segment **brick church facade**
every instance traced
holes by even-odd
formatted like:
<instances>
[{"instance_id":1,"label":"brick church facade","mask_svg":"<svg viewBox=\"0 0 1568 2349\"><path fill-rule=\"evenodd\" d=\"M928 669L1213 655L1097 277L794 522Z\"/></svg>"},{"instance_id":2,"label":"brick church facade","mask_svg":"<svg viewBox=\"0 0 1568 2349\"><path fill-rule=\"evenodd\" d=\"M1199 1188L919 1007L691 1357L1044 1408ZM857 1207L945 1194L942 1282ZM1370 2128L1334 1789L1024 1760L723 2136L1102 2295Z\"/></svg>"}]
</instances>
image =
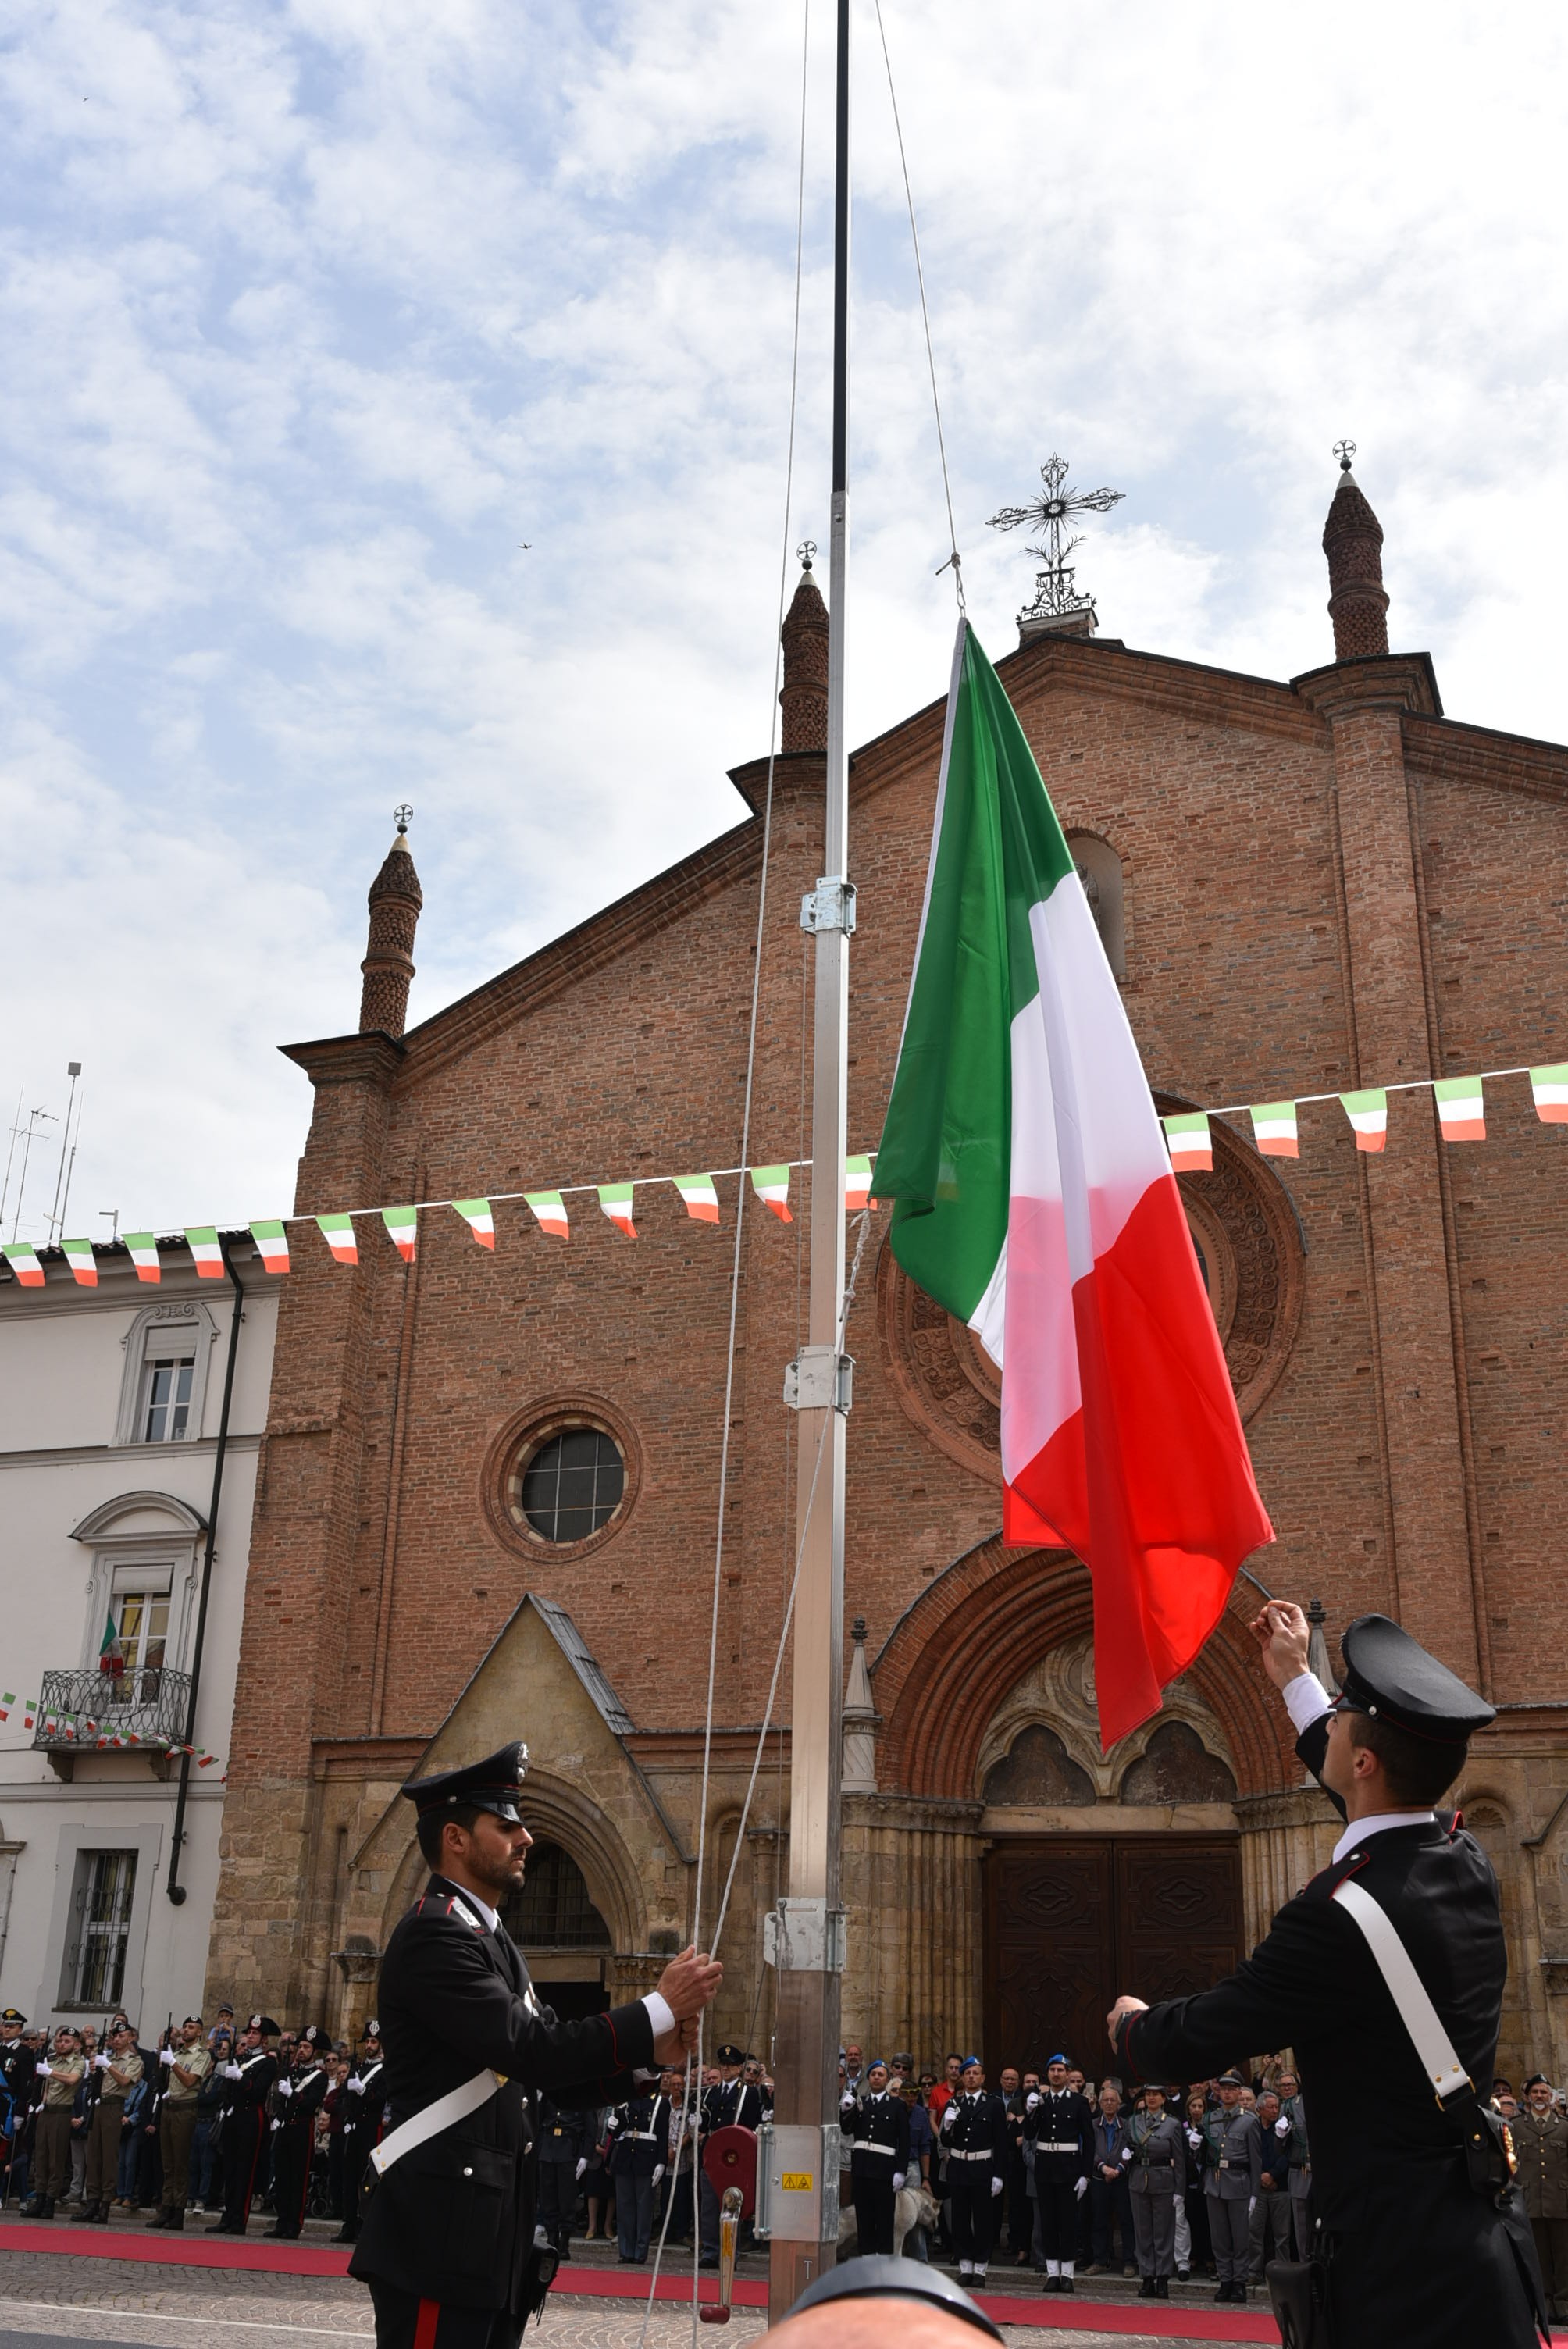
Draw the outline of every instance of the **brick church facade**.
<instances>
[{"instance_id":1,"label":"brick church facade","mask_svg":"<svg viewBox=\"0 0 1568 2349\"><path fill-rule=\"evenodd\" d=\"M525 1735L540 1869L522 1930L564 2007L636 1992L691 1928L736 1177L719 1177L720 1228L692 1222L667 1185L638 1192L634 1243L576 1195L568 1240L548 1237L521 1201L497 1208L493 1256L446 1209L426 1216L410 1265L366 1221L354 1271L300 1233L282 1300L252 1553L210 1982L283 2015L354 2028L373 2007L376 1960L421 1873L399 1781ZM996 1380L971 1341L895 1268L875 1216L847 1341L859 1364L849 1434L846 1578L851 1658L845 1775L846 2030L927 2060L974 2042L1016 2060L1065 2041L1090 2068L1109 1996L1201 1985L1240 1955L1333 1841L1253 1659L1248 1585L1163 1713L1102 1759L1095 1738L1088 1575L1070 1556L1001 1547ZM1282 683L1135 651L1079 621L1026 630L999 668L1069 833L1161 1108L1257 1102L1568 1058L1567 750L1447 719L1429 657L1387 651L1378 524L1347 474L1326 526L1336 659ZM1181 1180L1276 1544L1252 1562L1272 1590L1322 1601L1328 1638L1359 1611L1392 1612L1499 1704L1497 1726L1476 1743L1463 1798L1502 1878L1511 1964L1502 2068L1568 2064L1568 1599L1555 1551L1568 1323L1562 1250L1568 1133L1538 1122L1522 1076L1489 1088L1485 1143L1444 1143L1429 1090L1391 1093L1387 1153L1360 1154L1336 1101L1302 1107L1299 1161L1264 1161L1243 1117L1216 1121L1213 1171ZM295 1205L304 1212L734 1166L738 1155L767 761L734 771L744 812L733 831L407 1033L402 1031L421 891L400 840L375 882L359 1030L287 1049L315 1087ZM808 1178L795 1174L790 1226L747 1203L707 1832L721 1871L734 1854L791 1566L794 1421L780 1401L782 1370L802 1339ZM874 1148L898 1043L923 883L944 722L938 701L862 749L851 762L851 1146ZM807 1155L808 964L798 905L820 871L826 616L805 578L787 623L783 750L776 764L752 1160ZM779 1889L788 1741L770 1738L736 1872L721 2028L765 2050L773 2011L760 1926Z\"/></svg>"}]
</instances>

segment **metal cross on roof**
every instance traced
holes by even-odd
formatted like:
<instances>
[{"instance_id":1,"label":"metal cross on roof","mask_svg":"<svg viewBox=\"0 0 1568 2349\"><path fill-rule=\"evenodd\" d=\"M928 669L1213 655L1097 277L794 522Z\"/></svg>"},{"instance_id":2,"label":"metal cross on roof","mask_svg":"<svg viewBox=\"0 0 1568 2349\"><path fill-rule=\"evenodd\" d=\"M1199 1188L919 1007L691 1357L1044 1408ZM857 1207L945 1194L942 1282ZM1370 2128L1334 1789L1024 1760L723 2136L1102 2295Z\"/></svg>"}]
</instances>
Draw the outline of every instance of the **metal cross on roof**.
<instances>
[{"instance_id":1,"label":"metal cross on roof","mask_svg":"<svg viewBox=\"0 0 1568 2349\"><path fill-rule=\"evenodd\" d=\"M990 518L989 526L1006 531L1025 524L1042 533L1043 543L1032 543L1026 551L1045 563L1037 577L1035 602L1019 615L1020 622L1031 617L1057 617L1093 607L1093 597L1078 594L1074 585L1074 568L1068 559L1082 542L1081 536L1063 537L1078 513L1108 512L1125 494L1104 487L1087 492L1067 487L1068 462L1055 453L1040 469L1044 492L1023 506L1003 509Z\"/></svg>"},{"instance_id":2,"label":"metal cross on roof","mask_svg":"<svg viewBox=\"0 0 1568 2349\"><path fill-rule=\"evenodd\" d=\"M396 827L399 837L406 834L414 812L413 807L407 803L401 803L394 811Z\"/></svg>"}]
</instances>

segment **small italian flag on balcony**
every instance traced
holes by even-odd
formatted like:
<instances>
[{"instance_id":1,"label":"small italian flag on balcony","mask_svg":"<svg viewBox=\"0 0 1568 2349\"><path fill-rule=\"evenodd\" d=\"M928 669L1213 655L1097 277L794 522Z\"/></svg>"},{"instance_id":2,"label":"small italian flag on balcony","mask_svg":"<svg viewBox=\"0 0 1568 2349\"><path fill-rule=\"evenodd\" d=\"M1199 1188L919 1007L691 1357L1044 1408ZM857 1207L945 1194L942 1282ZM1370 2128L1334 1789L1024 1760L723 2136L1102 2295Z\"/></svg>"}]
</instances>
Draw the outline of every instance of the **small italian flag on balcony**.
<instances>
[{"instance_id":1,"label":"small italian flag on balcony","mask_svg":"<svg viewBox=\"0 0 1568 2349\"><path fill-rule=\"evenodd\" d=\"M106 1613L106 1621L99 1645L99 1671L109 1671L122 1667L123 1659L116 1652L119 1635L110 1607Z\"/></svg>"},{"instance_id":2,"label":"small italian flag on balcony","mask_svg":"<svg viewBox=\"0 0 1568 2349\"><path fill-rule=\"evenodd\" d=\"M719 1222L719 1207L716 1185L710 1174L674 1177L675 1186L685 1204L689 1218L715 1225Z\"/></svg>"},{"instance_id":3,"label":"small italian flag on balcony","mask_svg":"<svg viewBox=\"0 0 1568 2349\"><path fill-rule=\"evenodd\" d=\"M490 1201L484 1197L454 1201L454 1209L468 1225L476 1241L482 1247L493 1252L495 1246L495 1232L493 1216Z\"/></svg>"},{"instance_id":4,"label":"small italian flag on balcony","mask_svg":"<svg viewBox=\"0 0 1568 2349\"><path fill-rule=\"evenodd\" d=\"M751 1180L755 1192L763 1204L781 1221L787 1224L793 1220L788 1203L790 1170L788 1164L751 1169Z\"/></svg>"},{"instance_id":5,"label":"small italian flag on balcony","mask_svg":"<svg viewBox=\"0 0 1568 2349\"><path fill-rule=\"evenodd\" d=\"M1532 1069L1530 1072L1534 1104L1539 1120L1547 1123L1568 1123L1568 1064L1554 1064Z\"/></svg>"},{"instance_id":6,"label":"small italian flag on balcony","mask_svg":"<svg viewBox=\"0 0 1568 2349\"><path fill-rule=\"evenodd\" d=\"M224 1274L222 1256L215 1227L186 1228L185 1237L199 1276L205 1278L222 1278Z\"/></svg>"},{"instance_id":7,"label":"small italian flag on balcony","mask_svg":"<svg viewBox=\"0 0 1568 2349\"><path fill-rule=\"evenodd\" d=\"M46 1274L32 1245L26 1242L14 1241L4 1245L4 1253L20 1285L37 1288L46 1285Z\"/></svg>"},{"instance_id":8,"label":"small italian flag on balcony","mask_svg":"<svg viewBox=\"0 0 1568 2349\"><path fill-rule=\"evenodd\" d=\"M160 1276L156 1237L152 1233L124 1234L124 1243L130 1256L140 1281L155 1284L160 1282Z\"/></svg>"},{"instance_id":9,"label":"small italian flag on balcony","mask_svg":"<svg viewBox=\"0 0 1568 2349\"><path fill-rule=\"evenodd\" d=\"M381 1212L385 1227L406 1263L411 1263L415 1257L417 1247L418 1212L414 1206L406 1206L384 1208Z\"/></svg>"},{"instance_id":10,"label":"small italian flag on balcony","mask_svg":"<svg viewBox=\"0 0 1568 2349\"><path fill-rule=\"evenodd\" d=\"M1165 1133L1171 1167L1178 1173L1185 1171L1212 1171L1212 1138L1207 1112L1198 1112L1164 1116L1161 1121Z\"/></svg>"},{"instance_id":11,"label":"small italian flag on balcony","mask_svg":"<svg viewBox=\"0 0 1568 2349\"><path fill-rule=\"evenodd\" d=\"M1485 1140L1483 1084L1480 1077L1436 1080L1434 1087L1442 1135L1449 1142Z\"/></svg>"},{"instance_id":12,"label":"small italian flag on balcony","mask_svg":"<svg viewBox=\"0 0 1568 2349\"><path fill-rule=\"evenodd\" d=\"M317 1216L317 1223L335 1261L343 1265L356 1266L358 1262L357 1249L352 1217L346 1214L330 1214Z\"/></svg>"},{"instance_id":13,"label":"small italian flag on balcony","mask_svg":"<svg viewBox=\"0 0 1568 2349\"><path fill-rule=\"evenodd\" d=\"M1387 1117L1387 1096L1385 1089L1369 1089L1343 1093L1338 1097L1355 1133L1357 1151L1378 1154L1386 1149Z\"/></svg>"},{"instance_id":14,"label":"small italian flag on balcony","mask_svg":"<svg viewBox=\"0 0 1568 2349\"><path fill-rule=\"evenodd\" d=\"M634 1239L638 1237L633 1218L634 1185L629 1182L598 1186L598 1195L603 1213L628 1237Z\"/></svg>"},{"instance_id":15,"label":"small italian flag on balcony","mask_svg":"<svg viewBox=\"0 0 1568 2349\"><path fill-rule=\"evenodd\" d=\"M552 1237L569 1237L569 1220L562 1195L559 1189L524 1194L525 1200L542 1230Z\"/></svg>"},{"instance_id":16,"label":"small italian flag on balcony","mask_svg":"<svg viewBox=\"0 0 1568 2349\"><path fill-rule=\"evenodd\" d=\"M270 1274L284 1275L289 1271L289 1252L284 1223L280 1220L253 1222L250 1228L253 1238L263 1261L264 1269Z\"/></svg>"},{"instance_id":17,"label":"small italian flag on balcony","mask_svg":"<svg viewBox=\"0 0 1568 2349\"><path fill-rule=\"evenodd\" d=\"M862 1154L849 1156L846 1161L846 1212L857 1213L866 1208L870 1202L872 1176L872 1161L870 1155Z\"/></svg>"},{"instance_id":18,"label":"small italian flag on balcony","mask_svg":"<svg viewBox=\"0 0 1568 2349\"><path fill-rule=\"evenodd\" d=\"M1277 1157L1299 1158L1299 1147L1296 1103L1293 1101L1253 1105L1249 1112L1256 1146L1260 1154Z\"/></svg>"},{"instance_id":19,"label":"small italian flag on balcony","mask_svg":"<svg viewBox=\"0 0 1568 2349\"><path fill-rule=\"evenodd\" d=\"M76 1282L83 1287L95 1288L98 1285L97 1266L91 1241L86 1238L64 1240L61 1246Z\"/></svg>"}]
</instances>

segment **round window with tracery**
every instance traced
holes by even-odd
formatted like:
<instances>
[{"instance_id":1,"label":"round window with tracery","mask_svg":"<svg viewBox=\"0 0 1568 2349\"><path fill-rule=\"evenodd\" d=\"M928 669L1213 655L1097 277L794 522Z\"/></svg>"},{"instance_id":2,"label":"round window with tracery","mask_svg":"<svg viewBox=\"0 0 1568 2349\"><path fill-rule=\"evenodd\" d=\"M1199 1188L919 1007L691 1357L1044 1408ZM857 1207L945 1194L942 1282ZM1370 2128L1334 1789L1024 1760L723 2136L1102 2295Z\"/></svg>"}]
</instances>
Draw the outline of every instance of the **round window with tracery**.
<instances>
[{"instance_id":1,"label":"round window with tracery","mask_svg":"<svg viewBox=\"0 0 1568 2349\"><path fill-rule=\"evenodd\" d=\"M533 1541L556 1545L578 1543L592 1537L615 1520L627 1493L625 1458L614 1436L603 1427L585 1421L553 1423L532 1432L515 1454L506 1483L507 1510L517 1529Z\"/></svg>"}]
</instances>

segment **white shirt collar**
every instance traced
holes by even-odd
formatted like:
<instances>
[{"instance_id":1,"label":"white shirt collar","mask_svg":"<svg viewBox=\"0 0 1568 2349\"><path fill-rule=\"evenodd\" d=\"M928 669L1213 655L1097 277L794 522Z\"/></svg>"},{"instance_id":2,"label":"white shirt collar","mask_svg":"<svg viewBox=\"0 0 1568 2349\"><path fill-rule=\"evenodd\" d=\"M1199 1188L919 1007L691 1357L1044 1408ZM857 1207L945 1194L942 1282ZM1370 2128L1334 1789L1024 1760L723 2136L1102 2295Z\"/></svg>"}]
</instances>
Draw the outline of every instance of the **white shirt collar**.
<instances>
[{"instance_id":1,"label":"white shirt collar","mask_svg":"<svg viewBox=\"0 0 1568 2349\"><path fill-rule=\"evenodd\" d=\"M1424 1811L1404 1811L1370 1815L1358 1819L1347 1826L1335 1847L1331 1864L1336 1864L1354 1851L1365 1838L1389 1830L1432 1825L1436 1824L1436 1812L1430 1809Z\"/></svg>"}]
</instances>

